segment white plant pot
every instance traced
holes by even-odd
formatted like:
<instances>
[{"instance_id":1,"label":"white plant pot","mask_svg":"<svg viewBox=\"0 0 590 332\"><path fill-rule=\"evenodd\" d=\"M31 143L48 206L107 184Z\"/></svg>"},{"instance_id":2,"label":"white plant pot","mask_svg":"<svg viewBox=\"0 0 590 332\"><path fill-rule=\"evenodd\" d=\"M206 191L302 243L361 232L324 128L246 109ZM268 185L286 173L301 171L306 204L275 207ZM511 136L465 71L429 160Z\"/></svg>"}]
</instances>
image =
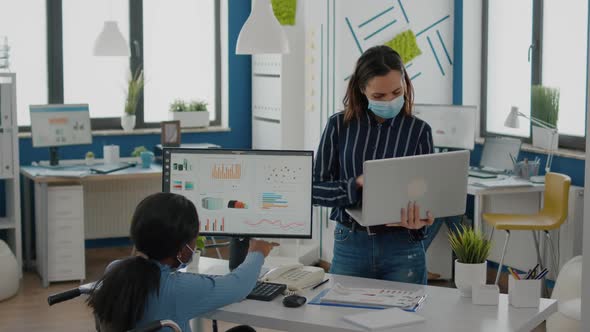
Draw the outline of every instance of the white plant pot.
<instances>
[{"instance_id":1,"label":"white plant pot","mask_svg":"<svg viewBox=\"0 0 590 332\"><path fill-rule=\"evenodd\" d=\"M472 297L472 287L475 286L481 285L486 283L487 271L487 262L479 264L464 264L457 261L459 260L455 260L455 284L460 293L461 296L466 297Z\"/></svg>"},{"instance_id":2,"label":"white plant pot","mask_svg":"<svg viewBox=\"0 0 590 332\"><path fill-rule=\"evenodd\" d=\"M194 254L191 262L187 267L187 272L194 273L199 273L199 263L201 252L200 250L196 250Z\"/></svg>"},{"instance_id":3,"label":"white plant pot","mask_svg":"<svg viewBox=\"0 0 590 332\"><path fill-rule=\"evenodd\" d=\"M532 125L532 145L536 147L542 148L548 150L554 150L558 149L559 135L555 133L555 137L553 138L553 142L551 142L554 132L552 130Z\"/></svg>"},{"instance_id":4,"label":"white plant pot","mask_svg":"<svg viewBox=\"0 0 590 332\"><path fill-rule=\"evenodd\" d=\"M95 159L94 157L88 158L87 156L85 159L85 163L87 166L91 166L94 165Z\"/></svg>"},{"instance_id":5,"label":"white plant pot","mask_svg":"<svg viewBox=\"0 0 590 332\"><path fill-rule=\"evenodd\" d=\"M208 127L209 123L209 111L200 111L198 112L171 112L171 119L180 121L181 127L185 128L190 127Z\"/></svg>"},{"instance_id":6,"label":"white plant pot","mask_svg":"<svg viewBox=\"0 0 590 332\"><path fill-rule=\"evenodd\" d=\"M134 115L130 115L126 114L121 117L121 125L124 131L127 132L131 131L134 129L136 120L136 116Z\"/></svg>"}]
</instances>

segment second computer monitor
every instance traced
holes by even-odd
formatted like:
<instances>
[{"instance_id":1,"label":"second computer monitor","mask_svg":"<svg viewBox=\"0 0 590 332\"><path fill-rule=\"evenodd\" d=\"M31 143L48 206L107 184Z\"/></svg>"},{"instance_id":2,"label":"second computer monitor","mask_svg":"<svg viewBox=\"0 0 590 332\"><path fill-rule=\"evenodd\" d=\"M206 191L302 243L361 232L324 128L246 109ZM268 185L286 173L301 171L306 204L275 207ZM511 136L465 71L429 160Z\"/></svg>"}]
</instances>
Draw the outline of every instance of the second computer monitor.
<instances>
[{"instance_id":1,"label":"second computer monitor","mask_svg":"<svg viewBox=\"0 0 590 332\"><path fill-rule=\"evenodd\" d=\"M432 132L433 143L435 147L444 148L452 148L473 150L475 139L475 130L476 122L475 118L477 106L453 105L443 105L415 104L414 109L414 114L419 118L423 120L430 125Z\"/></svg>"},{"instance_id":2,"label":"second computer monitor","mask_svg":"<svg viewBox=\"0 0 590 332\"><path fill-rule=\"evenodd\" d=\"M196 206L200 221L200 234L214 236L293 238L312 238L312 174L313 152L309 151L226 150L214 149L199 149L165 148L163 154L163 191L180 194L191 200Z\"/></svg>"},{"instance_id":3,"label":"second computer monitor","mask_svg":"<svg viewBox=\"0 0 590 332\"><path fill-rule=\"evenodd\" d=\"M30 105L32 142L34 147L52 147L72 145L92 144L91 125L88 104L77 104L61 105L55 104L53 105Z\"/></svg>"}]
</instances>

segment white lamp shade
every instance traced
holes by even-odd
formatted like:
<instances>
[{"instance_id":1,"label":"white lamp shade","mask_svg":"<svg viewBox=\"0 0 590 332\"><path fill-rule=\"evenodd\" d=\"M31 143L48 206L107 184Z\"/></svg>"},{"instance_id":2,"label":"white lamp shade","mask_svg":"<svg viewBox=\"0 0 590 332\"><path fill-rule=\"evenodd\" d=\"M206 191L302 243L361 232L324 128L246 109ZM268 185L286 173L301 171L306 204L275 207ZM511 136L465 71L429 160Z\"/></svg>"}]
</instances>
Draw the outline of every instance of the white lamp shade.
<instances>
[{"instance_id":1,"label":"white lamp shade","mask_svg":"<svg viewBox=\"0 0 590 332\"><path fill-rule=\"evenodd\" d=\"M518 107L514 106L512 106L509 114L506 119L504 123L504 126L510 128L520 128Z\"/></svg>"},{"instance_id":2,"label":"white lamp shade","mask_svg":"<svg viewBox=\"0 0 590 332\"><path fill-rule=\"evenodd\" d=\"M128 44L121 32L116 21L105 21L103 29L95 41L93 53L96 56L130 56L130 53Z\"/></svg>"},{"instance_id":3,"label":"white lamp shade","mask_svg":"<svg viewBox=\"0 0 590 332\"><path fill-rule=\"evenodd\" d=\"M289 47L286 35L282 27L276 18L274 14L270 0L254 0L254 5L250 15L242 28L238 37L236 48L236 54L282 54L289 53Z\"/></svg>"}]
</instances>

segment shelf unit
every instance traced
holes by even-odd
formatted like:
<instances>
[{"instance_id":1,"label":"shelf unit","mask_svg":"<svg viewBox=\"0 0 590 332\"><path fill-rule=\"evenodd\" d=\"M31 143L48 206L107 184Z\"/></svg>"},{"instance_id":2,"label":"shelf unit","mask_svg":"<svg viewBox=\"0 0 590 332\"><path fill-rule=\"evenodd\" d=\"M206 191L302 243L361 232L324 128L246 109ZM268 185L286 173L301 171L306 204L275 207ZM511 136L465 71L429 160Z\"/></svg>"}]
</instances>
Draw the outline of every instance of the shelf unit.
<instances>
[{"instance_id":1,"label":"shelf unit","mask_svg":"<svg viewBox=\"0 0 590 332\"><path fill-rule=\"evenodd\" d=\"M1 236L7 243L17 258L19 269L22 273L21 219L20 202L20 184L18 142L18 127L16 109L16 75L13 73L0 73L0 181L4 183L5 197L0 203L5 205L5 215L0 217L0 232Z\"/></svg>"},{"instance_id":2,"label":"shelf unit","mask_svg":"<svg viewBox=\"0 0 590 332\"><path fill-rule=\"evenodd\" d=\"M282 26L289 42L290 54L268 54L252 56L252 149L276 149L297 150L303 148L303 141L305 106L305 71L303 70L305 61L305 46L304 15L303 4L299 3L297 7L297 14L298 20L294 26Z\"/></svg>"}]
</instances>

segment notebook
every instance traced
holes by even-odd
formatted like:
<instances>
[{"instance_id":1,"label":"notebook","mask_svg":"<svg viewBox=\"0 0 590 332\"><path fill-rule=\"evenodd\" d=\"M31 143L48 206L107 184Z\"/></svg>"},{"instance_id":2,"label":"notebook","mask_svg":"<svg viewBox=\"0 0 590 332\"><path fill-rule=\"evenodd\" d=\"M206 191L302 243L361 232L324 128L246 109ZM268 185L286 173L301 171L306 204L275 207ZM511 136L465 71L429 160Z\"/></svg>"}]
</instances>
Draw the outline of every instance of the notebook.
<instances>
[{"instance_id":1,"label":"notebook","mask_svg":"<svg viewBox=\"0 0 590 332\"><path fill-rule=\"evenodd\" d=\"M390 309L375 311L371 311L349 316L344 316L344 320L364 328L370 331L378 331L395 327L405 326L414 324L424 322L424 318L415 313L404 311L398 308L390 308Z\"/></svg>"}]
</instances>

